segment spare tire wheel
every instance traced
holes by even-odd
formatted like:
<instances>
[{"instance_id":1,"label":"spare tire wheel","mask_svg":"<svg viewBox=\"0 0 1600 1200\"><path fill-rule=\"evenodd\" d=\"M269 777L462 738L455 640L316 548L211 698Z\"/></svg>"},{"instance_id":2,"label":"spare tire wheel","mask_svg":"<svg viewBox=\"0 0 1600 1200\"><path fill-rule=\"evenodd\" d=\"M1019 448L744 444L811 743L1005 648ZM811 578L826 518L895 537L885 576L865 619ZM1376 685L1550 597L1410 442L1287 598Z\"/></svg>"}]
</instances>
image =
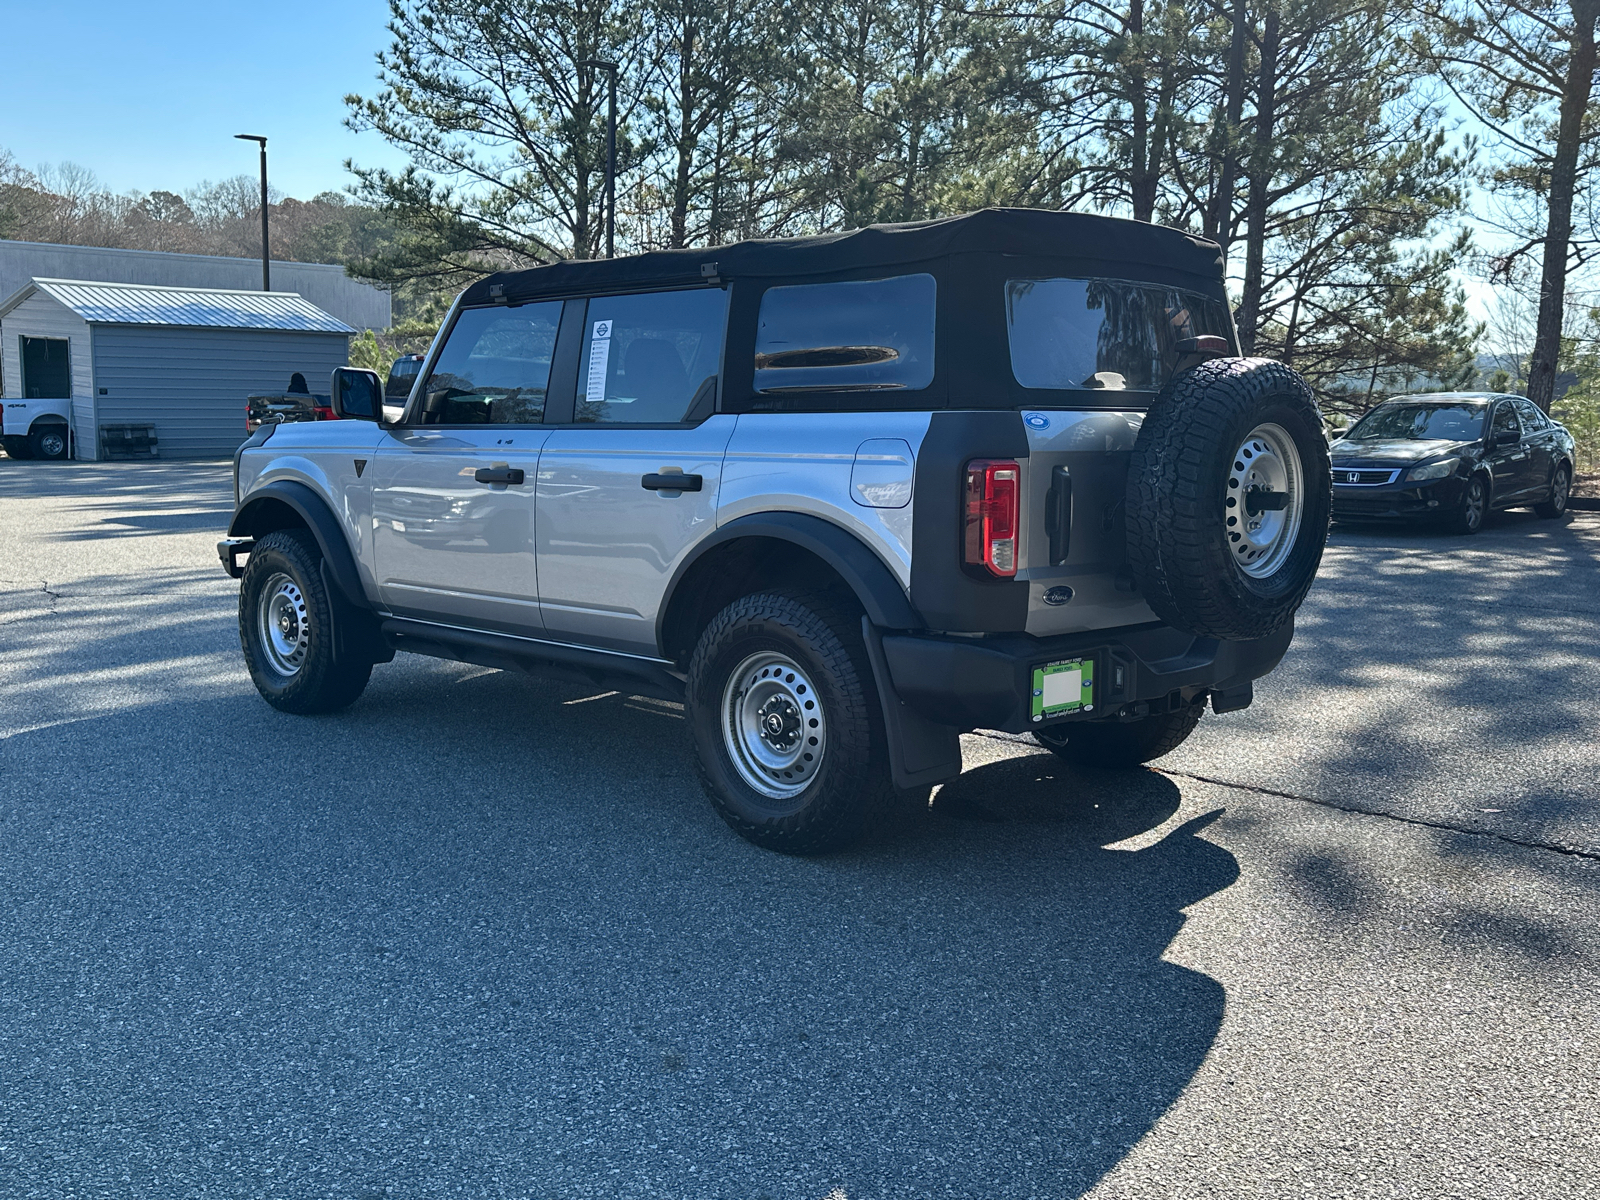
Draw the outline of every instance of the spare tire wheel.
<instances>
[{"instance_id":1,"label":"spare tire wheel","mask_svg":"<svg viewBox=\"0 0 1600 1200\"><path fill-rule=\"evenodd\" d=\"M1230 358L1209 361L1173 379L1149 408L1131 456L1125 496L1128 564L1148 604L1160 619L1193 635L1247 641L1273 633L1295 614L1317 574L1331 513L1331 472L1319 411L1307 383L1291 369L1271 360Z\"/></svg>"}]
</instances>

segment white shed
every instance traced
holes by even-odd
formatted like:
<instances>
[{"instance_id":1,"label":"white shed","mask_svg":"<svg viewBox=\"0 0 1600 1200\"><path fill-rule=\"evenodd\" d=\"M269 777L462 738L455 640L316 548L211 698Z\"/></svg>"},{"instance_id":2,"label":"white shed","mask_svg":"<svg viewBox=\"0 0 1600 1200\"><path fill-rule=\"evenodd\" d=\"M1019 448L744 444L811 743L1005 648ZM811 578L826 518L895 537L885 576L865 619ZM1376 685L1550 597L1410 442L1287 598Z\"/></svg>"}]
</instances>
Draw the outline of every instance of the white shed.
<instances>
[{"instance_id":1,"label":"white shed","mask_svg":"<svg viewBox=\"0 0 1600 1200\"><path fill-rule=\"evenodd\" d=\"M301 373L316 392L324 389L333 369L348 363L348 340L355 330L293 293L203 289L34 278L0 304L0 378L5 396L23 397L23 361L52 364L56 389L70 388L74 458L91 459L102 457L102 429L109 425L153 426L162 458L213 457L230 454L244 438L246 395L283 390L294 373Z\"/></svg>"}]
</instances>

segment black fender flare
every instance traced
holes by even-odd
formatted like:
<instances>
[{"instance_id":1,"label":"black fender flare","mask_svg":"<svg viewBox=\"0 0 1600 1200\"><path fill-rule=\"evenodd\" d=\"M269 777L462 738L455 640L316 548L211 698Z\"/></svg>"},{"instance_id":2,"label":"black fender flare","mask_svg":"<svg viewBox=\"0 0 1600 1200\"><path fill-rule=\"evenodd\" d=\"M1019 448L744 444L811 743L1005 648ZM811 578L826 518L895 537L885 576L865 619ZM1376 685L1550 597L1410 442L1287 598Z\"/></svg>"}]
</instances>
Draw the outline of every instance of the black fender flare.
<instances>
[{"instance_id":1,"label":"black fender flare","mask_svg":"<svg viewBox=\"0 0 1600 1200\"><path fill-rule=\"evenodd\" d=\"M706 553L735 540L754 537L786 541L817 556L835 570L851 588L872 623L880 628L901 629L921 628L924 624L895 575L879 556L846 529L813 515L787 512L774 512L741 517L722 526L702 540L675 570L663 597L657 628L658 645L663 643L666 621L681 582Z\"/></svg>"},{"instance_id":2,"label":"black fender flare","mask_svg":"<svg viewBox=\"0 0 1600 1200\"><path fill-rule=\"evenodd\" d=\"M300 517L317 542L322 555L325 573L346 601L362 609L371 609L372 605L361 584L355 561L340 523L324 499L308 485L294 480L277 480L252 491L243 501L231 521L228 532L230 537L254 536L271 531L259 528L256 519L269 500L286 505Z\"/></svg>"}]
</instances>

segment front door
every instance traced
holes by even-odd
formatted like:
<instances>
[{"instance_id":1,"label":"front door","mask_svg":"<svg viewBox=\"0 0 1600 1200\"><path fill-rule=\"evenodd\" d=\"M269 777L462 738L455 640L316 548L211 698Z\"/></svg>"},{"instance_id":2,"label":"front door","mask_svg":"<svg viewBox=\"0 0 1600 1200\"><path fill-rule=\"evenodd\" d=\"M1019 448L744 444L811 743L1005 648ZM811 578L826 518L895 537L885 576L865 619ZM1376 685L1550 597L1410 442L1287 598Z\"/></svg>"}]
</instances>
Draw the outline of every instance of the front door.
<instances>
[{"instance_id":1,"label":"front door","mask_svg":"<svg viewBox=\"0 0 1600 1200\"><path fill-rule=\"evenodd\" d=\"M374 569L384 604L399 615L512 633L541 629L535 545L535 483L540 452L551 431L542 423L562 303L462 310L405 424L389 428L376 456L373 471Z\"/></svg>"},{"instance_id":2,"label":"front door","mask_svg":"<svg viewBox=\"0 0 1600 1200\"><path fill-rule=\"evenodd\" d=\"M1521 426L1514 404L1510 401L1500 401L1491 416L1491 443L1487 454L1493 477L1493 502L1496 507L1504 507L1533 488L1533 471L1532 452Z\"/></svg>"},{"instance_id":3,"label":"front door","mask_svg":"<svg viewBox=\"0 0 1600 1200\"><path fill-rule=\"evenodd\" d=\"M726 292L711 288L594 298L588 303L574 423L552 432L541 455L537 494L537 534L541 605L547 633L576 643L643 654L657 654L656 623L666 586L688 550L714 528L722 463L736 418L712 414L726 317ZM683 476L685 488L671 488L675 476Z\"/></svg>"}]
</instances>

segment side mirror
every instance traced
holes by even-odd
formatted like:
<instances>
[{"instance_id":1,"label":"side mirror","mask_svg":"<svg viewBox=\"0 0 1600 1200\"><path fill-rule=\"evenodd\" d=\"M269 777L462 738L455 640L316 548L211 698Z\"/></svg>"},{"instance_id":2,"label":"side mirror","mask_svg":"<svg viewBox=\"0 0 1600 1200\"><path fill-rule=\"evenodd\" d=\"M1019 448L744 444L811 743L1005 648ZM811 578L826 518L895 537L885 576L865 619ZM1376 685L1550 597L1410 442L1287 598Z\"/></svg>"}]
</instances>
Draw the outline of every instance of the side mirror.
<instances>
[{"instance_id":1,"label":"side mirror","mask_svg":"<svg viewBox=\"0 0 1600 1200\"><path fill-rule=\"evenodd\" d=\"M383 385L377 374L369 370L344 367L333 370L331 380L331 407L336 418L349 419L380 420L382 415Z\"/></svg>"},{"instance_id":2,"label":"side mirror","mask_svg":"<svg viewBox=\"0 0 1600 1200\"><path fill-rule=\"evenodd\" d=\"M1492 446L1496 448L1504 446L1517 444L1521 439L1520 433L1510 430L1503 430L1495 433L1492 438Z\"/></svg>"}]
</instances>

